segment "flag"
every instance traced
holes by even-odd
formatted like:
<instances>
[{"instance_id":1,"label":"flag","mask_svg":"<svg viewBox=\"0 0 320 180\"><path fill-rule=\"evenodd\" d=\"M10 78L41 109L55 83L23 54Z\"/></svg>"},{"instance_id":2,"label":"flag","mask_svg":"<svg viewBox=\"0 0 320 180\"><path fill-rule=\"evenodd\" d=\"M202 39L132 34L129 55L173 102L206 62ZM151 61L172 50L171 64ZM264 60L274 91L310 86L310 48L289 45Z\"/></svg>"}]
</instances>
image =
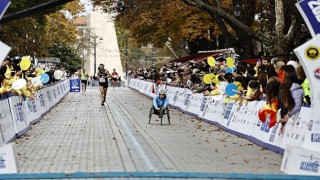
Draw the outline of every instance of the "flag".
<instances>
[{"instance_id":1,"label":"flag","mask_svg":"<svg viewBox=\"0 0 320 180\"><path fill-rule=\"evenodd\" d=\"M152 87L152 93L155 94L155 84L153 84Z\"/></svg>"},{"instance_id":2,"label":"flag","mask_svg":"<svg viewBox=\"0 0 320 180\"><path fill-rule=\"evenodd\" d=\"M265 122L266 120L267 115L271 116L270 117L269 128L273 127L276 124L277 120L278 101L279 100L273 100L272 99L271 104L268 104L261 109L259 110L258 115L260 121Z\"/></svg>"}]
</instances>

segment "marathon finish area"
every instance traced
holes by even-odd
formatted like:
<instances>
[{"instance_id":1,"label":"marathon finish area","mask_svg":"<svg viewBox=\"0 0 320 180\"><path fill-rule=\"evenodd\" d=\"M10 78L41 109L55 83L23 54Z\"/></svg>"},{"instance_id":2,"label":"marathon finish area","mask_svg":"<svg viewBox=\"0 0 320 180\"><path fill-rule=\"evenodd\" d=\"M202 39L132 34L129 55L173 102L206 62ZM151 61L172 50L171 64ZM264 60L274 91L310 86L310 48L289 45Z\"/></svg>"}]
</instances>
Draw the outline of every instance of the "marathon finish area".
<instances>
[{"instance_id":1,"label":"marathon finish area","mask_svg":"<svg viewBox=\"0 0 320 180\"><path fill-rule=\"evenodd\" d=\"M81 172L90 173L113 172L165 172L170 173L189 172L188 177L194 177L196 173L224 173L283 174L280 170L282 155L278 154L256 145L248 140L240 138L214 126L192 117L172 108L170 109L171 125L167 124L166 118L164 118L162 127L157 116L153 116L150 124L148 124L148 116L152 100L136 91L128 88L109 88L106 106L100 105L98 88L90 87L85 95L78 93L70 93L54 108L36 124L22 137L16 140L16 151L18 155L20 174L40 173L44 176L49 173L70 173ZM103 177L111 177L106 175Z\"/></svg>"}]
</instances>

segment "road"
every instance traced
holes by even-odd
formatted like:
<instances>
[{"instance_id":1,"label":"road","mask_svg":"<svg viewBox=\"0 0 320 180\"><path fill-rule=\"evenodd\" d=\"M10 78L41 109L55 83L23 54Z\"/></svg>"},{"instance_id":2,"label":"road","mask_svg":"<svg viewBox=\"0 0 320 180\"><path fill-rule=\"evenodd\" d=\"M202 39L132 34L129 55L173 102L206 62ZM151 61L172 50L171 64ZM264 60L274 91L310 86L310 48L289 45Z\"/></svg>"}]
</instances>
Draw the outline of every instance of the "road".
<instances>
[{"instance_id":1,"label":"road","mask_svg":"<svg viewBox=\"0 0 320 180\"><path fill-rule=\"evenodd\" d=\"M171 125L168 125L166 117L161 127L158 117L154 115L150 124L148 124L148 116L151 105L151 99L132 89L117 87L108 91L106 106L101 106L97 87L90 87L86 94L76 93L70 93L54 108L47 114L22 137L16 140L16 149L19 161L20 173L55 173L62 172L66 173L79 172L197 172L222 173L282 174L280 167L282 159L281 155L265 149L249 141L226 132L218 127L211 125L193 117L171 108Z\"/></svg>"}]
</instances>

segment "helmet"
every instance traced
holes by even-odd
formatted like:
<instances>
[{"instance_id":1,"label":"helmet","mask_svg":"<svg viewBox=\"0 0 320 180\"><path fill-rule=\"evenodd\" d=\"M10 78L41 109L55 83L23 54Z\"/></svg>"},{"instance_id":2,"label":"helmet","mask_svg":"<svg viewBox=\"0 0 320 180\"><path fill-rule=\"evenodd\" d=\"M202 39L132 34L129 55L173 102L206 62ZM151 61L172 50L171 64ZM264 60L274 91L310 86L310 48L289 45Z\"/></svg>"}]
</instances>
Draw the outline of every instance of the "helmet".
<instances>
[{"instance_id":1,"label":"helmet","mask_svg":"<svg viewBox=\"0 0 320 180\"><path fill-rule=\"evenodd\" d=\"M162 94L166 94L165 90L164 89L160 89L159 91L159 95Z\"/></svg>"}]
</instances>

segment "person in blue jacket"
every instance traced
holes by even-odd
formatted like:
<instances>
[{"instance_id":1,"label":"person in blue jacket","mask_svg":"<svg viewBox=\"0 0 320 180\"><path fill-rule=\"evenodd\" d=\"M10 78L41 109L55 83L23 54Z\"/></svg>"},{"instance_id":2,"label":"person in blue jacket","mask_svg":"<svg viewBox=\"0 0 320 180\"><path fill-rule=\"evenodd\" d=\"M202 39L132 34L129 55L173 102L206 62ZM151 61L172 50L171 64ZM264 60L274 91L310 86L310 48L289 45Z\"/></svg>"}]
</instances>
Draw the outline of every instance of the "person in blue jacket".
<instances>
[{"instance_id":1,"label":"person in blue jacket","mask_svg":"<svg viewBox=\"0 0 320 180\"><path fill-rule=\"evenodd\" d=\"M158 112L163 111L168 107L169 102L167 96L166 98L166 93L164 89L160 89L159 91L159 95L155 96L154 95L153 102L153 106L154 112L155 114L159 114L159 118L160 117L160 113Z\"/></svg>"}]
</instances>

